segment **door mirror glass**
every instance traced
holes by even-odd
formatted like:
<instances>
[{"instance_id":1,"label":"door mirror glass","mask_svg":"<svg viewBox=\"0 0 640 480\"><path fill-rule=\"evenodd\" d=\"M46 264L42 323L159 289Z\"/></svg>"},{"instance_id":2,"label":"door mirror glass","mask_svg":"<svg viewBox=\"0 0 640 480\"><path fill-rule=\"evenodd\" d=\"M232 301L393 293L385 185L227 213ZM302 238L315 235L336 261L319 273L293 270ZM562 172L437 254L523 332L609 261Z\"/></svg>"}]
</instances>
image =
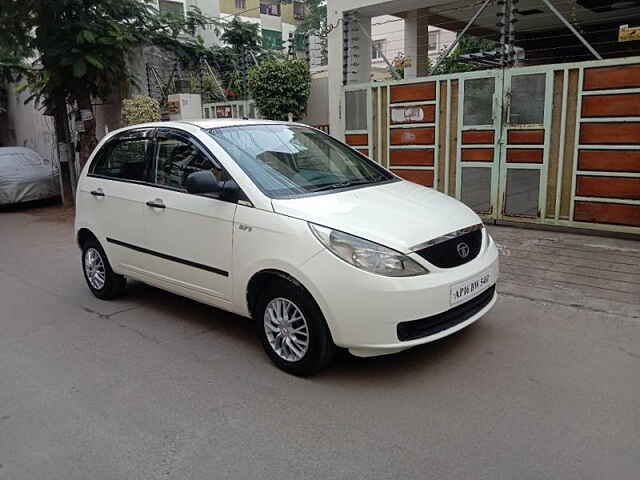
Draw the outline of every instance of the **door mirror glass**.
<instances>
[{"instance_id":1,"label":"door mirror glass","mask_svg":"<svg viewBox=\"0 0 640 480\"><path fill-rule=\"evenodd\" d=\"M188 175L184 183L184 187L188 193L195 194L218 194L221 190L221 186L211 170L200 170L192 173Z\"/></svg>"}]
</instances>

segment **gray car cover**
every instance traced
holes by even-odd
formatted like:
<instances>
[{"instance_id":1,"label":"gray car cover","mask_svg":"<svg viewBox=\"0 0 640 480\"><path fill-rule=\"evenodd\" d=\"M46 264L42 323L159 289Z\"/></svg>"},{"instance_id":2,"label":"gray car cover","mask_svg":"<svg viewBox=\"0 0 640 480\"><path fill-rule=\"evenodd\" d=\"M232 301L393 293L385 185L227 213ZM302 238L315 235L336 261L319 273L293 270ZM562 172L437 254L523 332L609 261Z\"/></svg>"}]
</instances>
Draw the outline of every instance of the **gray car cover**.
<instances>
[{"instance_id":1,"label":"gray car cover","mask_svg":"<svg viewBox=\"0 0 640 480\"><path fill-rule=\"evenodd\" d=\"M0 149L0 205L29 201L59 196L59 187L58 168L52 162L41 157L37 152L25 147L5 147Z\"/></svg>"}]
</instances>

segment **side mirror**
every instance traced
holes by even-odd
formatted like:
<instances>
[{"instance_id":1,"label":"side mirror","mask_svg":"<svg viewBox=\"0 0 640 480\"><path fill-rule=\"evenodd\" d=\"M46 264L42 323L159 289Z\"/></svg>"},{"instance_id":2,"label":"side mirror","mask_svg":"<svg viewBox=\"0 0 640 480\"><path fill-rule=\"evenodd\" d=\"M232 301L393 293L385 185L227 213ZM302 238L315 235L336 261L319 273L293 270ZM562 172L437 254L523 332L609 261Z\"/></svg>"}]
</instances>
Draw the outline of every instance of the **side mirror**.
<instances>
[{"instance_id":1,"label":"side mirror","mask_svg":"<svg viewBox=\"0 0 640 480\"><path fill-rule=\"evenodd\" d=\"M207 170L192 173L188 175L184 183L184 186L187 191L192 194L215 194L221 192L221 186L212 172Z\"/></svg>"}]
</instances>

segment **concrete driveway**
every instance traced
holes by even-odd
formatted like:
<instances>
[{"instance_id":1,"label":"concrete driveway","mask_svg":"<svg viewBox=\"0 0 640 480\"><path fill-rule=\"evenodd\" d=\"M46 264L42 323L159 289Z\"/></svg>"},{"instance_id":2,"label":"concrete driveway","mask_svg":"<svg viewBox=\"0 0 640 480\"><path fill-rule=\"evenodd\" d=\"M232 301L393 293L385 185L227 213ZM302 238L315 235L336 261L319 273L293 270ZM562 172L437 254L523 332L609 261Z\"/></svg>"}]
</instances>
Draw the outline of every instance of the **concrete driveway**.
<instances>
[{"instance_id":1,"label":"concrete driveway","mask_svg":"<svg viewBox=\"0 0 640 480\"><path fill-rule=\"evenodd\" d=\"M72 213L54 207L0 213L0 479L175 479L270 478L367 479L638 479L640 470L640 242L507 228L490 228L503 253L499 300L494 310L477 324L447 339L393 356L370 359L341 356L331 369L312 379L293 378L274 368L263 354L248 320L137 283L131 285L125 298L111 303L92 298L81 275L79 253L72 239Z\"/></svg>"}]
</instances>

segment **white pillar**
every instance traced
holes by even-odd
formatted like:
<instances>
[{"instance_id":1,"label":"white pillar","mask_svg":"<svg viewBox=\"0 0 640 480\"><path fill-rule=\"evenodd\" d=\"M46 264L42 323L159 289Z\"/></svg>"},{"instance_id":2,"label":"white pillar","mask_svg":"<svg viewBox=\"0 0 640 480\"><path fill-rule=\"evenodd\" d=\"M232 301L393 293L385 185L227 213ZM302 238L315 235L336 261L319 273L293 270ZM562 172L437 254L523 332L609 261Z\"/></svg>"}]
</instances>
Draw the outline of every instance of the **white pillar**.
<instances>
[{"instance_id":1,"label":"white pillar","mask_svg":"<svg viewBox=\"0 0 640 480\"><path fill-rule=\"evenodd\" d=\"M350 62L348 83L365 83L370 81L371 73L372 42L371 39L371 17L359 15L353 15L351 25L351 33L349 57Z\"/></svg>"},{"instance_id":2,"label":"white pillar","mask_svg":"<svg viewBox=\"0 0 640 480\"><path fill-rule=\"evenodd\" d=\"M328 35L328 83L329 105L329 116L330 134L339 139L344 139L343 89L343 38L342 11L328 4L327 13L327 18L328 24L336 26Z\"/></svg>"},{"instance_id":3,"label":"white pillar","mask_svg":"<svg viewBox=\"0 0 640 480\"><path fill-rule=\"evenodd\" d=\"M404 50L405 56L409 58L411 62L411 66L405 68L405 78L414 78L428 75L427 67L427 63L429 47L428 42L428 10L423 8L407 12L404 24Z\"/></svg>"}]
</instances>

